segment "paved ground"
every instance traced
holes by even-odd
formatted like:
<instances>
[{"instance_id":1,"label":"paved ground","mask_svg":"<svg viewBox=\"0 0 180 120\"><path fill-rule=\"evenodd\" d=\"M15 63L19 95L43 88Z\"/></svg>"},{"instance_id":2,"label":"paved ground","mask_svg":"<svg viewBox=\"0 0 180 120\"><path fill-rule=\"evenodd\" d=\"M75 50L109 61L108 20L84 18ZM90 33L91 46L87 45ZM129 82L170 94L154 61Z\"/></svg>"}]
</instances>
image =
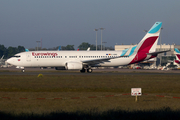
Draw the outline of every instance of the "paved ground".
<instances>
[{"instance_id":1,"label":"paved ground","mask_svg":"<svg viewBox=\"0 0 180 120\"><path fill-rule=\"evenodd\" d=\"M16 69L15 67L12 67L8 68L0 68L0 75L37 75L41 73L41 74L46 75L113 75L128 74L141 75L139 74L156 75L154 74L161 75L165 74L174 75L172 74L176 75L180 74L180 70L170 70L166 71L158 70L151 70L135 69L120 69L118 68L114 69L108 68L110 69L94 69L92 73L81 73L78 71L59 70L58 71L54 69L48 69L32 68L28 68L24 69L26 70L24 74L23 72L22 74L21 69Z\"/></svg>"}]
</instances>

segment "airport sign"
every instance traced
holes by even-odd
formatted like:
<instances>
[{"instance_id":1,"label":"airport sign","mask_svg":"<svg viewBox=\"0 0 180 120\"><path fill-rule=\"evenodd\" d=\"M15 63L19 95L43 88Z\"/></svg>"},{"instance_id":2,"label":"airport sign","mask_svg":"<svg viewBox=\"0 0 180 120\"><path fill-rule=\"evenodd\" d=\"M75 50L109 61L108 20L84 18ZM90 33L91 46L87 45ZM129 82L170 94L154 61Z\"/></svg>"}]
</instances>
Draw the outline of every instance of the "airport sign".
<instances>
[{"instance_id":1,"label":"airport sign","mask_svg":"<svg viewBox=\"0 0 180 120\"><path fill-rule=\"evenodd\" d=\"M131 88L131 96L141 96L142 94L142 89L140 88Z\"/></svg>"}]
</instances>

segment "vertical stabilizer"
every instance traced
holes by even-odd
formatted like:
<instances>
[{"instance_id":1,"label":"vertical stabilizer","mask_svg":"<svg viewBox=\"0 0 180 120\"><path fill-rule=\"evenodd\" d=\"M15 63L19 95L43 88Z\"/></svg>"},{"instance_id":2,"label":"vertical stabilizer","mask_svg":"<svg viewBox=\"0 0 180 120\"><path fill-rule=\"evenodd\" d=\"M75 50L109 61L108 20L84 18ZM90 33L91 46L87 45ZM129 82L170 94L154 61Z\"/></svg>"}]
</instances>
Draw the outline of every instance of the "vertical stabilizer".
<instances>
[{"instance_id":1,"label":"vertical stabilizer","mask_svg":"<svg viewBox=\"0 0 180 120\"><path fill-rule=\"evenodd\" d=\"M174 48L174 49L176 53L180 53L180 51L176 48Z\"/></svg>"},{"instance_id":2,"label":"vertical stabilizer","mask_svg":"<svg viewBox=\"0 0 180 120\"><path fill-rule=\"evenodd\" d=\"M162 22L156 22L147 33L144 37L139 43L136 48L134 52L135 57L134 58L131 62L130 64L145 60L150 57L152 57L152 58L156 56L147 56L147 53L150 53L155 52L158 41L158 40L160 33L162 25Z\"/></svg>"}]
</instances>

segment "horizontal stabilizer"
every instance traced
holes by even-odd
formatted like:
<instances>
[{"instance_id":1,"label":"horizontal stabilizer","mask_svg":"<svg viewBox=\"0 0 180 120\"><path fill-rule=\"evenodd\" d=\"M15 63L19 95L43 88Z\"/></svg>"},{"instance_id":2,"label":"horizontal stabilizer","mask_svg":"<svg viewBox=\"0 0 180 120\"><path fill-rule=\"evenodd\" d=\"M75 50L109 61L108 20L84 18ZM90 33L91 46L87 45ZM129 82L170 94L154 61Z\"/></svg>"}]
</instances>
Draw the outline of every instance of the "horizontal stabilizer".
<instances>
[{"instance_id":1,"label":"horizontal stabilizer","mask_svg":"<svg viewBox=\"0 0 180 120\"><path fill-rule=\"evenodd\" d=\"M168 63L172 63L174 61L170 60L167 60Z\"/></svg>"},{"instance_id":2,"label":"horizontal stabilizer","mask_svg":"<svg viewBox=\"0 0 180 120\"><path fill-rule=\"evenodd\" d=\"M161 53L163 53L171 51L172 50L167 50L165 51L158 51L158 52L146 53L147 55L151 55L155 56Z\"/></svg>"}]
</instances>

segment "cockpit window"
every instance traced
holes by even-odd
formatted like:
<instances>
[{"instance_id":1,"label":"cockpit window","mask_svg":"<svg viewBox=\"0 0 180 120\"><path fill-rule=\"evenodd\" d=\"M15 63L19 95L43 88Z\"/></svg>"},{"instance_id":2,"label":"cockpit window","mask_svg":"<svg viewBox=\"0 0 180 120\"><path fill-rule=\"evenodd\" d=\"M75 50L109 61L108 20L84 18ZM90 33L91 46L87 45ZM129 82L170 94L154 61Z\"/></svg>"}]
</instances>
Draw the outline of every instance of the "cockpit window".
<instances>
[{"instance_id":1,"label":"cockpit window","mask_svg":"<svg viewBox=\"0 0 180 120\"><path fill-rule=\"evenodd\" d=\"M17 56L12 56L18 58L22 56L15 55Z\"/></svg>"}]
</instances>

